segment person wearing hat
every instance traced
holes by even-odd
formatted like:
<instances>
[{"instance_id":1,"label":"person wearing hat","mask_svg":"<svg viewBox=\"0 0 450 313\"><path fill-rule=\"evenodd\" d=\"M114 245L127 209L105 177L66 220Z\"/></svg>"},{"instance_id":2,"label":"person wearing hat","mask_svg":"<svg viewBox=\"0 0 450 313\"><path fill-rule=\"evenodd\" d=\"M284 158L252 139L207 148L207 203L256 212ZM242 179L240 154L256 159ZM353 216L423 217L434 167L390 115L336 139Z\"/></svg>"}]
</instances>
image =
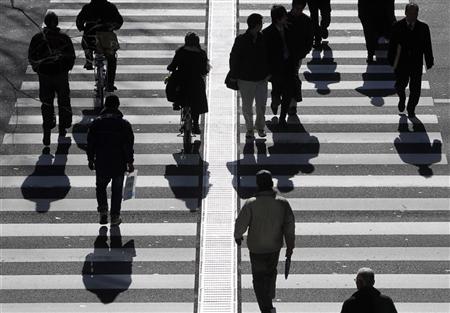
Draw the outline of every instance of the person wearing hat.
<instances>
[{"instance_id":1,"label":"person wearing hat","mask_svg":"<svg viewBox=\"0 0 450 313\"><path fill-rule=\"evenodd\" d=\"M89 128L87 136L87 149L88 165L90 169L96 171L96 194L98 205L98 211L100 215L100 224L108 224L108 219L107 186L111 181L111 225L119 225L121 221L120 215L124 174L126 171L133 172L134 152L133 148L134 142L134 135L131 125L127 120L123 119L123 115L118 108L120 104L119 98L115 95L110 95L105 100L105 107L97 118L93 122Z\"/></svg>"},{"instance_id":2,"label":"person wearing hat","mask_svg":"<svg viewBox=\"0 0 450 313\"><path fill-rule=\"evenodd\" d=\"M272 174L266 170L261 170L256 174L257 192L254 197L248 199L242 208L235 222L234 239L239 246L243 239L243 235L248 229L247 244L250 254L250 258L253 280L253 285L258 304L262 313L271 313L276 312L271 300L275 297L275 291L277 271L277 267L280 251L283 245L283 237L286 243L286 258L292 255L295 244L295 218L291 207L286 199L278 195L273 189Z\"/></svg>"},{"instance_id":3,"label":"person wearing hat","mask_svg":"<svg viewBox=\"0 0 450 313\"><path fill-rule=\"evenodd\" d=\"M42 103L41 107L41 111L43 119L43 144L46 146L50 145L51 129L56 126L56 121L54 105L55 94L57 97L59 121L59 136L65 136L67 128L71 127L72 121L72 111L70 101L69 71L73 68L75 60L75 53L73 44L69 36L60 32L60 28L58 28L58 16L53 12L49 11L45 16L44 21L45 26L42 31L33 36L29 46L28 55L28 59L33 70L38 74L39 80L39 98Z\"/></svg>"}]
</instances>

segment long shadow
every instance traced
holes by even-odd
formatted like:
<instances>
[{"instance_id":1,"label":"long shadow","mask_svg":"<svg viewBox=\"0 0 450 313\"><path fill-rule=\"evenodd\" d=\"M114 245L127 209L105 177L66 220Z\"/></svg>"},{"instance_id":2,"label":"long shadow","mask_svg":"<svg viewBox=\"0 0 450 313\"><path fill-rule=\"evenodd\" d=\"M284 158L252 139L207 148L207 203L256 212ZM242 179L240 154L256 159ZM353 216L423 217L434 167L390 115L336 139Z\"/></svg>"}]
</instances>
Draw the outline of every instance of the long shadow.
<instances>
[{"instance_id":1,"label":"long shadow","mask_svg":"<svg viewBox=\"0 0 450 313\"><path fill-rule=\"evenodd\" d=\"M292 191L295 187L293 183L292 178L299 174L311 174L315 170L314 165L310 163L310 160L318 156L320 149L320 144L317 137L310 135L301 123L297 115L288 117L288 127L282 128L277 124L267 123L268 128L272 133L273 145L268 147L265 139L250 140L246 141L243 150L243 157L236 161L230 162L227 165L229 170L233 173L236 169L236 174L233 179L233 185L241 198L250 198L257 190L251 186L257 171L264 169L271 170L273 177L277 179L276 187L280 192L285 193Z\"/></svg>"},{"instance_id":2,"label":"long shadow","mask_svg":"<svg viewBox=\"0 0 450 313\"><path fill-rule=\"evenodd\" d=\"M34 171L24 181L21 187L21 191L24 199L35 202L35 211L41 213L45 213L49 211L52 202L65 198L71 188L69 177L65 174L65 170L68 154L71 144L71 137L59 137L55 155L51 155L48 147L44 148L35 165ZM44 188L39 180L39 176L58 176L58 182L61 187Z\"/></svg>"},{"instance_id":3,"label":"long shadow","mask_svg":"<svg viewBox=\"0 0 450 313\"><path fill-rule=\"evenodd\" d=\"M86 137L87 131L91 122L92 122L92 116L96 117L99 113L99 109L84 109L86 110L82 110L82 120L78 123L74 124L72 128L72 135L78 147L83 150L86 151L87 147L86 141Z\"/></svg>"},{"instance_id":4,"label":"long shadow","mask_svg":"<svg viewBox=\"0 0 450 313\"><path fill-rule=\"evenodd\" d=\"M399 136L394 141L394 145L400 157L403 162L418 167L418 172L421 176L428 177L433 176L433 171L430 166L441 161L442 146L442 142L436 139L431 143L430 139L422 122L417 117L410 119L413 123L412 132L409 128L408 123L408 118L403 113L400 117L398 126ZM414 144L408 143L408 138L410 141L410 134L414 134L415 139L421 142Z\"/></svg>"},{"instance_id":5,"label":"long shadow","mask_svg":"<svg viewBox=\"0 0 450 313\"><path fill-rule=\"evenodd\" d=\"M134 240L130 240L123 245L122 238L119 225L110 227L110 245L108 245L107 226L102 226L99 230L99 234L94 243L94 251L86 256L82 271L82 279L86 289L96 295L103 304L113 303L119 294L127 290L131 284L132 280L131 276L133 259L136 255Z\"/></svg>"},{"instance_id":6,"label":"long shadow","mask_svg":"<svg viewBox=\"0 0 450 313\"><path fill-rule=\"evenodd\" d=\"M395 78L393 72L383 72L379 70L379 66L387 66L387 64L381 64L381 60L379 64L368 64L366 67L365 73L362 73L363 86L356 88L356 91L370 98L371 100L371 104L376 107L380 107L385 104L384 97L386 97L395 94L394 84ZM383 81L387 83L392 81L392 85L387 88L379 88L375 89L371 88L375 82L383 82Z\"/></svg>"},{"instance_id":7,"label":"long shadow","mask_svg":"<svg viewBox=\"0 0 450 313\"><path fill-rule=\"evenodd\" d=\"M341 81L341 74L338 72L336 72L337 64L334 60L333 55L333 51L327 44L323 44L322 49L315 48L312 52L312 57L311 61L307 62L307 66L310 72L305 71L303 74L305 78L308 82L314 83L318 93L322 95L326 95L330 93L329 85L337 83ZM323 48L323 54L321 53Z\"/></svg>"},{"instance_id":8,"label":"long shadow","mask_svg":"<svg viewBox=\"0 0 450 313\"><path fill-rule=\"evenodd\" d=\"M189 154L185 154L181 152L172 154L176 164L167 165L165 168L165 172L164 177L167 179L172 192L176 199L183 200L187 209L192 212L196 212L198 209L202 198L206 197L210 186L208 180L203 181L203 176L209 178L208 163L202 159L199 151L201 144L200 140L196 140L193 145L193 151ZM203 172L204 168L206 168L205 175Z\"/></svg>"}]
</instances>

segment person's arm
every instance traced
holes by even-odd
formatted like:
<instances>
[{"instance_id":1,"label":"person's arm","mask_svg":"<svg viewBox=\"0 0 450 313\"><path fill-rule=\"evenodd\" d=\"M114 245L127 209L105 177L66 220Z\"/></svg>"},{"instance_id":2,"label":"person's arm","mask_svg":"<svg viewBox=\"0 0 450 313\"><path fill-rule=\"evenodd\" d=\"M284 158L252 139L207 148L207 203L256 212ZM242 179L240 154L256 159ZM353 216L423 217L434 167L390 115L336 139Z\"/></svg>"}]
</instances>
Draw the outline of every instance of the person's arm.
<instances>
[{"instance_id":1,"label":"person's arm","mask_svg":"<svg viewBox=\"0 0 450 313\"><path fill-rule=\"evenodd\" d=\"M39 59L38 54L39 38L38 40L39 35L34 35L36 36L33 36L29 46L28 53L28 60L30 64L32 67L33 71L38 72L39 68Z\"/></svg>"},{"instance_id":2,"label":"person's arm","mask_svg":"<svg viewBox=\"0 0 450 313\"><path fill-rule=\"evenodd\" d=\"M240 245L241 240L242 242L243 235L247 230L248 227L250 223L251 215L250 207L251 203L247 200L247 201L244 205L239 213L237 218L235 222L234 237L236 242Z\"/></svg>"},{"instance_id":3,"label":"person's arm","mask_svg":"<svg viewBox=\"0 0 450 313\"><path fill-rule=\"evenodd\" d=\"M394 24L394 26L392 30L392 34L389 43L388 50L388 54L387 56L389 64L392 66L394 65L397 54L398 47L399 43L399 24Z\"/></svg>"},{"instance_id":4,"label":"person's arm","mask_svg":"<svg viewBox=\"0 0 450 313\"><path fill-rule=\"evenodd\" d=\"M241 55L241 48L240 37L236 37L234 44L230 53L229 65L230 67L230 77L233 79L237 79L238 73L239 63Z\"/></svg>"},{"instance_id":5,"label":"person's arm","mask_svg":"<svg viewBox=\"0 0 450 313\"><path fill-rule=\"evenodd\" d=\"M134 134L131 125L128 121L125 121L125 155L128 169L129 173L134 171L134 165L133 167L134 159Z\"/></svg>"},{"instance_id":6,"label":"person's arm","mask_svg":"<svg viewBox=\"0 0 450 313\"><path fill-rule=\"evenodd\" d=\"M290 257L292 254L293 250L295 246L295 218L291 207L288 201L284 199L285 211L285 212L283 224L283 233L286 244L286 257Z\"/></svg>"},{"instance_id":7,"label":"person's arm","mask_svg":"<svg viewBox=\"0 0 450 313\"><path fill-rule=\"evenodd\" d=\"M171 62L167 67L167 70L171 72L174 72L177 68L179 64L179 60L180 58L178 50L177 50Z\"/></svg>"},{"instance_id":8,"label":"person's arm","mask_svg":"<svg viewBox=\"0 0 450 313\"><path fill-rule=\"evenodd\" d=\"M428 26L429 25L424 24L425 26L425 47L424 52L425 56L426 68L429 69L433 67L434 63L434 59L432 50L432 46L430 30Z\"/></svg>"},{"instance_id":9,"label":"person's arm","mask_svg":"<svg viewBox=\"0 0 450 313\"><path fill-rule=\"evenodd\" d=\"M86 6L83 6L83 7L79 14L77 15L76 20L76 26L77 28L80 32L85 30L85 26L86 20L87 11Z\"/></svg>"},{"instance_id":10,"label":"person's arm","mask_svg":"<svg viewBox=\"0 0 450 313\"><path fill-rule=\"evenodd\" d=\"M87 136L87 146L86 150L88 161L88 165L91 170L95 169L94 168L95 158L95 126L95 120L90 126L88 129Z\"/></svg>"},{"instance_id":11,"label":"person's arm","mask_svg":"<svg viewBox=\"0 0 450 313\"><path fill-rule=\"evenodd\" d=\"M307 54L311 51L313 44L313 38L314 38L313 34L314 34L313 30L313 26L312 22L310 18L307 18L304 26L305 26L305 33L304 31L305 37L305 43L304 49L302 53L303 54L301 58L305 58Z\"/></svg>"},{"instance_id":12,"label":"person's arm","mask_svg":"<svg viewBox=\"0 0 450 313\"><path fill-rule=\"evenodd\" d=\"M117 8L114 4L111 4L113 9L112 8L112 13L113 13L111 17L113 24L113 29L116 30L120 29L123 24L123 18Z\"/></svg>"},{"instance_id":13,"label":"person's arm","mask_svg":"<svg viewBox=\"0 0 450 313\"><path fill-rule=\"evenodd\" d=\"M67 70L68 71L72 70L73 67L75 62L76 57L74 47L72 42L69 36L65 36L65 42L66 40L65 46L63 50L63 59L64 65Z\"/></svg>"}]
</instances>

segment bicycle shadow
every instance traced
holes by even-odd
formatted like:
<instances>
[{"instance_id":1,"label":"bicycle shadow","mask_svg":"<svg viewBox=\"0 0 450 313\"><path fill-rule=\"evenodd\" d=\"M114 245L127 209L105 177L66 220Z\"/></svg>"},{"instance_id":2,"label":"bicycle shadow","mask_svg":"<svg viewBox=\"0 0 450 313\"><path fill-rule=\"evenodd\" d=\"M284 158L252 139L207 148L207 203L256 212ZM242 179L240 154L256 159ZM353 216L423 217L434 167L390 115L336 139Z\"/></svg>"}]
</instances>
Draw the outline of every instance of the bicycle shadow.
<instances>
[{"instance_id":1,"label":"bicycle shadow","mask_svg":"<svg viewBox=\"0 0 450 313\"><path fill-rule=\"evenodd\" d=\"M82 117L81 121L73 125L72 130L72 136L74 139L78 147L82 150L86 151L87 147L87 132L91 123L92 123L93 119L94 118L99 114L99 110L97 109L84 109L86 110L82 110Z\"/></svg>"}]
</instances>

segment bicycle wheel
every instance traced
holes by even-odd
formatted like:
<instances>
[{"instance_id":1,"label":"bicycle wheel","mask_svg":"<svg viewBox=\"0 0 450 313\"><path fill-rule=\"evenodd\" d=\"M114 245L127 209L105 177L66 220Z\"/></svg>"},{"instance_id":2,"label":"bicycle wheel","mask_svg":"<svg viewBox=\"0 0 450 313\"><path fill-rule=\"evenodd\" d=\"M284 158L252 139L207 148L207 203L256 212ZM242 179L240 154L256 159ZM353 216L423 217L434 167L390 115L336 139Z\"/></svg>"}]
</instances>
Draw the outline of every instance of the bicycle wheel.
<instances>
[{"instance_id":1,"label":"bicycle wheel","mask_svg":"<svg viewBox=\"0 0 450 313\"><path fill-rule=\"evenodd\" d=\"M183 129L183 147L184 153L191 153L192 149L192 120L190 112L186 113L185 118Z\"/></svg>"}]
</instances>

